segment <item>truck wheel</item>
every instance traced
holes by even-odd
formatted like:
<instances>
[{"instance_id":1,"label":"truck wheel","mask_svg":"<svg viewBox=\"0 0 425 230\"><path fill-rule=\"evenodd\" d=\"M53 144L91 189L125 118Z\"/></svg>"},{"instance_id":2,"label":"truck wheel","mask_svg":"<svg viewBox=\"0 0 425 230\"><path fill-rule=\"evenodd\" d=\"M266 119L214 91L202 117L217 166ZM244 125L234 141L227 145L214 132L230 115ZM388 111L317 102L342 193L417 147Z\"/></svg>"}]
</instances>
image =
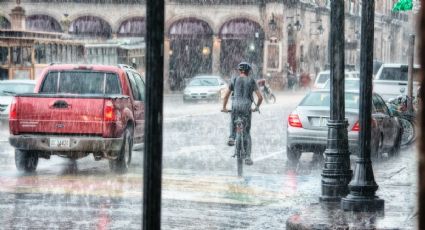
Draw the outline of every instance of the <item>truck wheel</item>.
<instances>
[{"instance_id":1,"label":"truck wheel","mask_svg":"<svg viewBox=\"0 0 425 230\"><path fill-rule=\"evenodd\" d=\"M16 149L15 150L15 164L18 171L25 172L33 172L36 170L38 163L38 154L35 152L27 151Z\"/></svg>"},{"instance_id":2,"label":"truck wheel","mask_svg":"<svg viewBox=\"0 0 425 230\"><path fill-rule=\"evenodd\" d=\"M109 166L111 170L112 171L116 173L126 173L130 164L131 160L132 150L133 141L132 134L131 130L127 128L124 132L123 143L123 144L116 160L109 160Z\"/></svg>"}]
</instances>

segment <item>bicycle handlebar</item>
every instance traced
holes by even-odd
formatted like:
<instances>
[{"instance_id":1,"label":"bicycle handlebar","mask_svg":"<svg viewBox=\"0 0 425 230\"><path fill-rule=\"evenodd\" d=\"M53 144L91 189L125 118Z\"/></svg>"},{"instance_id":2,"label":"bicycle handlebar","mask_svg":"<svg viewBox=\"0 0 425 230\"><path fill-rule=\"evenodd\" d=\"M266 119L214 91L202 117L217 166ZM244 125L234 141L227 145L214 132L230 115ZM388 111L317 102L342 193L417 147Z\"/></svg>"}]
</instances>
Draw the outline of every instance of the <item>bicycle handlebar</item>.
<instances>
[{"instance_id":1,"label":"bicycle handlebar","mask_svg":"<svg viewBox=\"0 0 425 230\"><path fill-rule=\"evenodd\" d=\"M226 111L220 111L226 113L231 113L232 111L233 110L228 110ZM260 115L260 110L259 109L257 110L252 110L252 112L258 112Z\"/></svg>"}]
</instances>

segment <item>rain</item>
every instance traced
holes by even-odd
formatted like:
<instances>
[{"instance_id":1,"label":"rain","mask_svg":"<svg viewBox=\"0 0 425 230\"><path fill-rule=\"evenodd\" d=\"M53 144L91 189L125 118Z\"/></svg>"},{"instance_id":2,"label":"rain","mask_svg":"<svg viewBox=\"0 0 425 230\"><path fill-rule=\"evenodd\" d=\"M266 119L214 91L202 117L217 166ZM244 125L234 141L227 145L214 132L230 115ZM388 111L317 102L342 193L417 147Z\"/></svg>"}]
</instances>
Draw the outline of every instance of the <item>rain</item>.
<instances>
[{"instance_id":1,"label":"rain","mask_svg":"<svg viewBox=\"0 0 425 230\"><path fill-rule=\"evenodd\" d=\"M149 72L149 37L158 31L147 31L149 0L8 0L0 2L0 211L0 229L142 229L144 200L144 182L152 182L146 171L146 154L162 154L160 212L148 213L150 217L160 215L161 229L418 229L417 138L419 129L416 117L420 108L420 68L418 59L420 36L415 37L420 4L414 0L411 8L402 5L404 1L374 0L372 24L363 29L362 7L366 1L347 0L341 4L326 0L267 1L261 0L166 0L162 47L163 61L163 117L155 117L162 130L162 153L146 153L145 135L151 134L145 120L152 105L149 92L157 74ZM251 103L251 149L247 146L246 118L235 112L238 122L232 120L232 111L245 99ZM339 13L344 17L339 25L330 19ZM359 193L367 201L358 203L361 210L355 210ZM240 83L244 77L249 79L249 86ZM252 165L246 162L250 150ZM235 125L236 136L232 138L231 130ZM373 184L364 189L364 180ZM344 119L337 120L342 110ZM369 43L374 48L364 50Z\"/></svg>"}]
</instances>

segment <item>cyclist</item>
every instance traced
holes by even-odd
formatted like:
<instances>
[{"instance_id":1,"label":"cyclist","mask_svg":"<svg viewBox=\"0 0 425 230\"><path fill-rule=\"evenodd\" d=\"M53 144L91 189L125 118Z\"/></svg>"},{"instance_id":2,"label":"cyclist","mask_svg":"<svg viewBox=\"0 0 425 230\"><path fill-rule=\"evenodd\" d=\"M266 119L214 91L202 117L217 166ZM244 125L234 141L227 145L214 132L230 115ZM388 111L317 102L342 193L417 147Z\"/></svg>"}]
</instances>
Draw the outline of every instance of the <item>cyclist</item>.
<instances>
[{"instance_id":1,"label":"cyclist","mask_svg":"<svg viewBox=\"0 0 425 230\"><path fill-rule=\"evenodd\" d=\"M231 124L231 132L228 143L230 145L234 145L235 139L235 132L234 121L236 117L243 117L246 122L245 127L245 131L247 135L248 146L246 146L246 153L247 157L245 160L245 164L249 165L253 164L251 157L251 140L250 133L251 119L251 115L253 111L257 111L262 102L263 98L259 90L255 80L248 76L252 68L247 62L241 62L238 66L239 76L233 77L230 84L228 89L226 91L223 102L223 107L222 112L226 112L228 111L226 107L230 95L233 91L232 109ZM253 94L255 92L258 98L255 109L251 109L251 106L254 101Z\"/></svg>"}]
</instances>

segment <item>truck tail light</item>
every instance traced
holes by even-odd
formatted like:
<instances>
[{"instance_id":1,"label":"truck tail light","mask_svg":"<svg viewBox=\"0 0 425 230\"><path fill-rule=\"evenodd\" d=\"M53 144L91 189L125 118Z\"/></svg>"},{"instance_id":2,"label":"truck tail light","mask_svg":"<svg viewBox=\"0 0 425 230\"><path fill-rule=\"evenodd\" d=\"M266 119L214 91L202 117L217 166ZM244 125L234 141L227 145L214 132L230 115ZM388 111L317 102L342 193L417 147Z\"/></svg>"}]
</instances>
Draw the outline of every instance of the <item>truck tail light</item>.
<instances>
[{"instance_id":1,"label":"truck tail light","mask_svg":"<svg viewBox=\"0 0 425 230\"><path fill-rule=\"evenodd\" d=\"M292 127L302 128L303 127L298 115L294 112L292 112L288 117L288 124Z\"/></svg>"},{"instance_id":2,"label":"truck tail light","mask_svg":"<svg viewBox=\"0 0 425 230\"><path fill-rule=\"evenodd\" d=\"M104 107L104 121L115 121L116 117L115 110L112 102L110 101L106 101Z\"/></svg>"},{"instance_id":3,"label":"truck tail light","mask_svg":"<svg viewBox=\"0 0 425 230\"><path fill-rule=\"evenodd\" d=\"M10 104L9 120L16 120L17 118L17 102L16 98L13 98L11 105Z\"/></svg>"},{"instance_id":4,"label":"truck tail light","mask_svg":"<svg viewBox=\"0 0 425 230\"><path fill-rule=\"evenodd\" d=\"M357 120L353 126L351 131L360 131L360 128L359 123Z\"/></svg>"}]
</instances>

